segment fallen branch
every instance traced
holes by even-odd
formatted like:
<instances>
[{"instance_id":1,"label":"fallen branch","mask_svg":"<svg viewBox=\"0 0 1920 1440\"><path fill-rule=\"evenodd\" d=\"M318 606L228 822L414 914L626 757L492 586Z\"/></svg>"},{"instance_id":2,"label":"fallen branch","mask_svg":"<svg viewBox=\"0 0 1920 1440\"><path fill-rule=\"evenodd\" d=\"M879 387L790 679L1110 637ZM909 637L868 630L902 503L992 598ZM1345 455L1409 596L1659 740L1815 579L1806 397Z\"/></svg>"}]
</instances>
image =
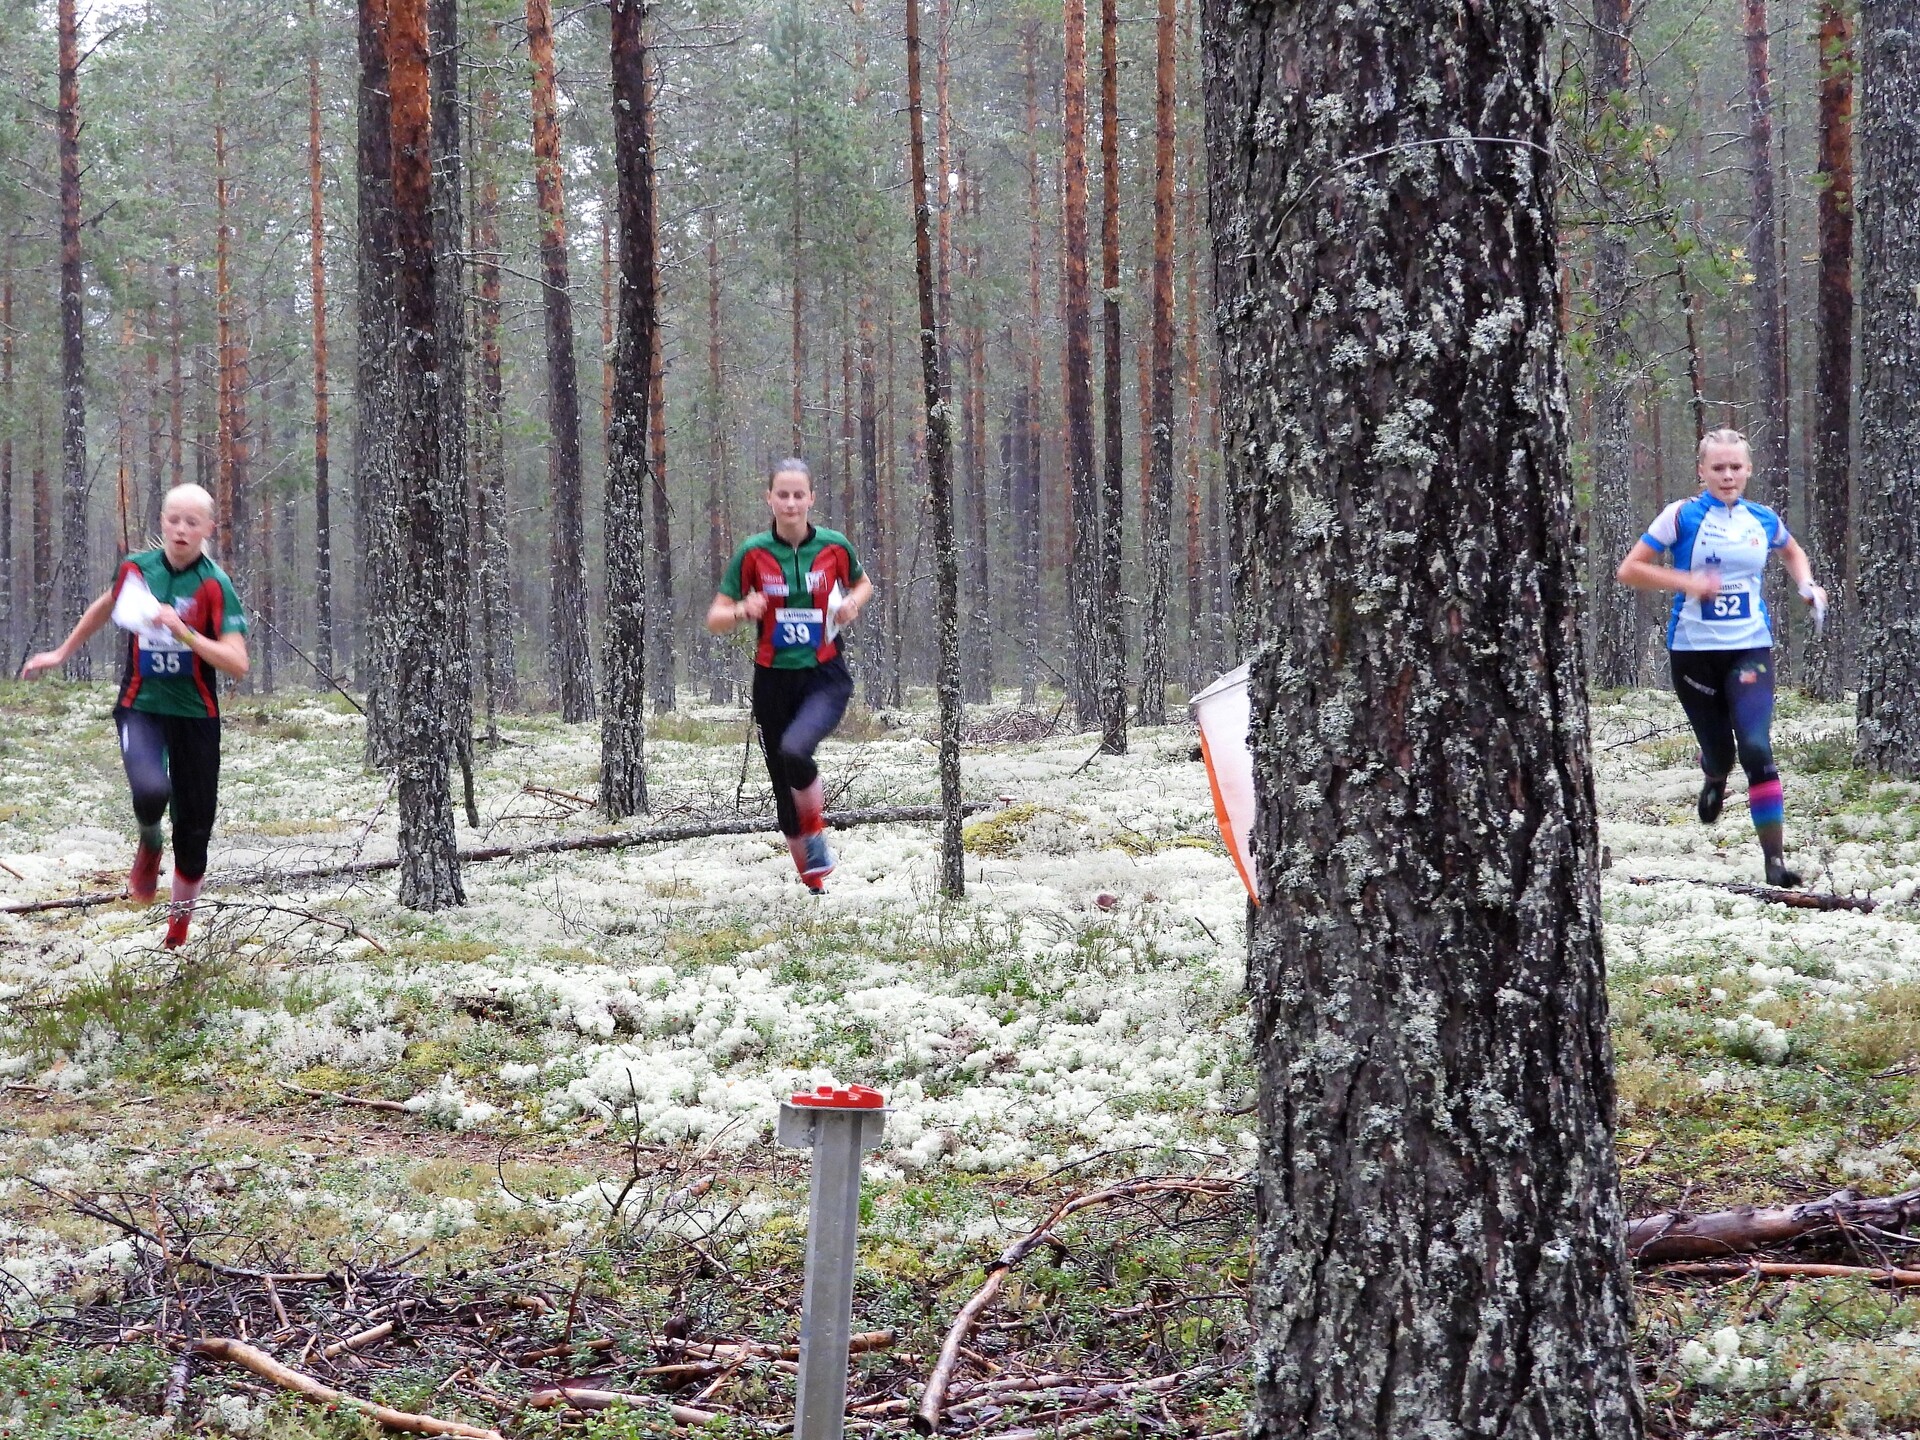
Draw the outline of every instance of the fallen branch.
<instances>
[{"instance_id":1,"label":"fallen branch","mask_svg":"<svg viewBox=\"0 0 1920 1440\"><path fill-rule=\"evenodd\" d=\"M984 1283L961 1309L946 1336L911 1426L920 1436L931 1436L938 1430L947 1390L974 1324L996 1296L1007 1273L1050 1239L1052 1228L1071 1215L1087 1209L1157 1193L1189 1193L1219 1196L1240 1190L1240 1181L1199 1177L1162 1177L1128 1182L1064 1200L1031 1232L1006 1250L990 1266Z\"/></svg>"},{"instance_id":2,"label":"fallen branch","mask_svg":"<svg viewBox=\"0 0 1920 1440\"><path fill-rule=\"evenodd\" d=\"M276 1077L270 1077L283 1088L313 1098L326 1099L342 1103L391 1113L410 1114L404 1103L380 1098L361 1097L339 1092L310 1089Z\"/></svg>"},{"instance_id":3,"label":"fallen branch","mask_svg":"<svg viewBox=\"0 0 1920 1440\"><path fill-rule=\"evenodd\" d=\"M1626 1242L1630 1258L1640 1262L1707 1260L1777 1247L1819 1232L1858 1230L1904 1243L1920 1243L1905 1239L1920 1222L1920 1188L1886 1198L1864 1198L1849 1188L1821 1200L1791 1206L1758 1208L1747 1206L1700 1215L1683 1212L1665 1212L1628 1222Z\"/></svg>"},{"instance_id":4,"label":"fallen branch","mask_svg":"<svg viewBox=\"0 0 1920 1440\"><path fill-rule=\"evenodd\" d=\"M1859 1278L1896 1287L1920 1287L1920 1271L1913 1270L1829 1264L1749 1261L1745 1262L1685 1262L1661 1267L1658 1273L1663 1276L1674 1275L1702 1276L1716 1278L1739 1278L1747 1276L1761 1276L1779 1278Z\"/></svg>"},{"instance_id":5,"label":"fallen branch","mask_svg":"<svg viewBox=\"0 0 1920 1440\"><path fill-rule=\"evenodd\" d=\"M534 1409L570 1408L585 1411L598 1411L620 1406L658 1411L663 1410L677 1423L693 1426L705 1425L719 1418L720 1413L671 1403L658 1396L569 1386L559 1386L538 1390L528 1397L527 1406Z\"/></svg>"},{"instance_id":6,"label":"fallen branch","mask_svg":"<svg viewBox=\"0 0 1920 1440\"><path fill-rule=\"evenodd\" d=\"M190 1341L188 1353L235 1363L266 1380L315 1403L350 1408L391 1429L408 1433L454 1436L469 1440L503 1440L498 1431L434 1417L404 1412L336 1390L313 1377L285 1365L259 1349L231 1338L211 1337Z\"/></svg>"},{"instance_id":7,"label":"fallen branch","mask_svg":"<svg viewBox=\"0 0 1920 1440\"><path fill-rule=\"evenodd\" d=\"M1629 884L1646 885L1665 883L1684 883L1719 889L1743 896L1790 907L1823 911L1851 911L1870 914L1878 908L1878 902L1866 896L1827 894L1741 882L1708 880L1689 877L1627 876Z\"/></svg>"},{"instance_id":8,"label":"fallen branch","mask_svg":"<svg viewBox=\"0 0 1920 1440\"><path fill-rule=\"evenodd\" d=\"M327 1345L321 1352L326 1359L333 1359L345 1354L359 1351L391 1336L396 1328L396 1322L388 1320L339 1341Z\"/></svg>"},{"instance_id":9,"label":"fallen branch","mask_svg":"<svg viewBox=\"0 0 1920 1440\"><path fill-rule=\"evenodd\" d=\"M515 846L486 847L460 851L459 860L467 864L569 852L610 850L778 830L775 816L725 817L643 829L546 840ZM285 888L316 880L383 873L399 869L400 859L359 860L281 871L263 870L218 872L210 877L215 884L275 884ZM944 814L940 806L879 807L842 812L828 817L833 828L846 829L864 825L937 822ZM86 908L115 903L128 897L124 889L0 907L0 913L23 914ZM978 801L962 806L963 814L973 814L990 807Z\"/></svg>"}]
</instances>

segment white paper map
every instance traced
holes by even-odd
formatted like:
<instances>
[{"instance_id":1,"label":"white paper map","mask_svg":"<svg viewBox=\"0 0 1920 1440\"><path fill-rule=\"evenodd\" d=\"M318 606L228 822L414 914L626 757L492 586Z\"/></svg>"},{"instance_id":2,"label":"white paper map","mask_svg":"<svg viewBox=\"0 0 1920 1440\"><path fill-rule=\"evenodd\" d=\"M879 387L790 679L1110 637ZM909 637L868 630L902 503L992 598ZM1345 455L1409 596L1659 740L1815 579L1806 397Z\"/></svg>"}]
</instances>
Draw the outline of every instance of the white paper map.
<instances>
[{"instance_id":1,"label":"white paper map","mask_svg":"<svg viewBox=\"0 0 1920 1440\"><path fill-rule=\"evenodd\" d=\"M829 641L835 640L839 632L838 611L847 594L837 579L828 598L826 609L826 636Z\"/></svg>"},{"instance_id":2,"label":"white paper map","mask_svg":"<svg viewBox=\"0 0 1920 1440\"><path fill-rule=\"evenodd\" d=\"M137 570L128 575L120 587L111 615L112 623L134 635L149 647L170 649L183 648L157 620L160 605Z\"/></svg>"}]
</instances>

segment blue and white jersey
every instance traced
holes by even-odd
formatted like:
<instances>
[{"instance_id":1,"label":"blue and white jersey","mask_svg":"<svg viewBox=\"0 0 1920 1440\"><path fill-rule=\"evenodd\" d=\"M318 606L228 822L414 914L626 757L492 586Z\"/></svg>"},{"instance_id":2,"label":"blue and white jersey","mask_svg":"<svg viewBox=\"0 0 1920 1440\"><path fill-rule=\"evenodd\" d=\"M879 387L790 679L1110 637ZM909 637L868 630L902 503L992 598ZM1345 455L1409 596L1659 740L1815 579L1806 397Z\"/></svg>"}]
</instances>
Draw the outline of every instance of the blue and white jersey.
<instances>
[{"instance_id":1,"label":"blue and white jersey","mask_svg":"<svg viewBox=\"0 0 1920 1440\"><path fill-rule=\"evenodd\" d=\"M1706 601L1675 593L1667 635L1668 649L1678 651L1766 649L1772 645L1769 615L1762 596L1762 581L1769 552L1786 546L1792 537L1775 511L1742 498L1729 507L1704 492L1694 498L1673 503L1659 514L1642 538L1652 548L1671 554L1675 569L1697 573L1716 569L1720 575L1719 595Z\"/></svg>"}]
</instances>

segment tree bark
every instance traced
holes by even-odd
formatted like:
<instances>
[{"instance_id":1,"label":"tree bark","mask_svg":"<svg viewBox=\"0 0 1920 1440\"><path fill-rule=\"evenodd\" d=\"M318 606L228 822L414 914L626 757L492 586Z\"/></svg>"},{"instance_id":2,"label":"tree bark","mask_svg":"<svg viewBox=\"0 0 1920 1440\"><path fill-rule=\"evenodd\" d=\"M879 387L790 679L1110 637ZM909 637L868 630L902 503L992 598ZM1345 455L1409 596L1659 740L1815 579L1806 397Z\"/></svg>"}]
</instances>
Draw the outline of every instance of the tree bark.
<instances>
[{"instance_id":1,"label":"tree bark","mask_svg":"<svg viewBox=\"0 0 1920 1440\"><path fill-rule=\"evenodd\" d=\"M400 855L399 902L429 912L465 903L448 780L457 739L448 730L447 686L450 682L449 553L453 530L443 472L443 401L437 391L441 347L435 330L443 313L436 281L434 142L430 100L428 0L391 0L386 31L395 261L394 292L395 483L401 548L396 589L394 703Z\"/></svg>"},{"instance_id":2,"label":"tree bark","mask_svg":"<svg viewBox=\"0 0 1920 1440\"><path fill-rule=\"evenodd\" d=\"M612 817L632 815L648 809L645 743L648 594L645 545L640 544L650 484L648 445L649 398L656 362L655 192L649 86L646 73L645 0L612 0L610 49L616 174L618 181L620 275L613 398L608 427L608 473L604 516L606 581L605 702L601 732L601 808Z\"/></svg>"},{"instance_id":3,"label":"tree bark","mask_svg":"<svg viewBox=\"0 0 1920 1440\"><path fill-rule=\"evenodd\" d=\"M733 541L730 508L727 502L729 477L723 329L721 315L721 279L718 226L710 220L707 225L708 318L708 572L715 577L720 576L730 556ZM730 702L733 689L728 647L717 642L712 645L708 703L719 705ZM871 440L871 346L863 354L863 377L868 408L863 414L863 441Z\"/></svg>"},{"instance_id":4,"label":"tree bark","mask_svg":"<svg viewBox=\"0 0 1920 1440\"><path fill-rule=\"evenodd\" d=\"M63 512L62 525L63 609L76 618L87 605L94 579L88 541L83 286L81 243L81 183L78 142L80 126L78 76L80 61L75 0L58 0L58 86L56 118L60 213L61 445ZM90 648L80 647L65 666L69 679L86 680L92 676Z\"/></svg>"},{"instance_id":5,"label":"tree bark","mask_svg":"<svg viewBox=\"0 0 1920 1440\"><path fill-rule=\"evenodd\" d=\"M667 418L664 385L664 347L659 344L657 328L650 343L648 394L652 558L654 564L653 591L647 600L658 622L654 627L648 675L650 693L655 707L664 713L676 709L677 697L674 556L671 529L672 510L667 489ZM656 287L664 269L661 259L661 228L656 181L648 241ZM644 66L643 82L652 94L650 53Z\"/></svg>"},{"instance_id":6,"label":"tree bark","mask_svg":"<svg viewBox=\"0 0 1920 1440\"><path fill-rule=\"evenodd\" d=\"M1101 0L1101 111L1102 207L1101 220L1102 286L1103 430L1098 610L1101 632L1098 684L1102 753L1123 754L1127 751L1126 610L1122 588L1124 493L1125 488L1122 336L1120 311L1118 111L1118 21L1116 0Z\"/></svg>"},{"instance_id":7,"label":"tree bark","mask_svg":"<svg viewBox=\"0 0 1920 1440\"><path fill-rule=\"evenodd\" d=\"M476 320L479 372L477 385L475 513L478 532L477 612L482 628L482 685L489 740L497 739L497 714L518 704L511 598L512 562L506 528L507 504L504 398L501 346L502 300L497 136L500 104L490 69L479 95L476 144L477 189L475 210ZM490 59L500 53L498 22L489 22L486 42Z\"/></svg>"},{"instance_id":8,"label":"tree bark","mask_svg":"<svg viewBox=\"0 0 1920 1440\"><path fill-rule=\"evenodd\" d=\"M918 0L906 0L906 43L910 147L923 399L925 408L927 471L933 523L939 653L936 685L940 720L939 762L942 804L941 890L946 897L958 900L964 893L964 858L961 835L963 815L959 756L961 708L958 632L958 577L950 464L950 414L946 400L936 306L932 227L923 124Z\"/></svg>"},{"instance_id":9,"label":"tree bark","mask_svg":"<svg viewBox=\"0 0 1920 1440\"><path fill-rule=\"evenodd\" d=\"M1630 229L1611 214L1604 214L1595 243L1593 295L1596 313L1593 377L1598 403L1593 439L1591 585L1596 602L1591 624L1596 684L1612 689L1639 684L1643 606L1638 591L1615 579L1614 569L1640 533L1643 519L1636 511L1633 482L1631 403L1634 363L1627 331ZM1613 213L1628 207L1619 152L1629 141L1633 120L1626 107L1634 0L1594 0L1590 89L1594 126L1605 137L1598 170L1601 206Z\"/></svg>"},{"instance_id":10,"label":"tree bark","mask_svg":"<svg viewBox=\"0 0 1920 1440\"><path fill-rule=\"evenodd\" d=\"M1100 725L1100 652L1101 622L1098 587L1099 505L1094 460L1088 258L1086 127L1086 0L1065 0L1066 66L1064 85L1063 232L1062 276L1065 331L1064 384L1070 505L1071 510L1067 593L1072 655L1071 686L1076 725L1084 731Z\"/></svg>"},{"instance_id":11,"label":"tree bark","mask_svg":"<svg viewBox=\"0 0 1920 1440\"><path fill-rule=\"evenodd\" d=\"M1911 463L1920 434L1920 290L1920 178L1920 0L1864 0L1859 9L1858 244L1861 281L1859 490L1859 760L1867 768L1908 779L1920 774L1920 505L1920 486Z\"/></svg>"},{"instance_id":12,"label":"tree bark","mask_svg":"<svg viewBox=\"0 0 1920 1440\"><path fill-rule=\"evenodd\" d=\"M1825 701L1841 700L1851 679L1849 646L1852 630L1854 550L1850 541L1853 312L1853 202L1852 151L1854 51L1851 9L1843 0L1822 0L1817 44L1819 65L1818 314L1812 425L1814 456L1808 496L1810 556L1829 594L1829 616L1824 636L1809 634L1804 678L1808 688Z\"/></svg>"},{"instance_id":13,"label":"tree bark","mask_svg":"<svg viewBox=\"0 0 1920 1440\"><path fill-rule=\"evenodd\" d=\"M1775 178L1769 31L1766 0L1744 0L1749 112L1748 142L1753 323L1757 412L1749 429L1753 462L1752 495L1776 510L1792 529L1789 457L1787 361ZM1780 602L1778 575L1770 588L1776 635L1776 663L1791 654L1791 608Z\"/></svg>"},{"instance_id":14,"label":"tree bark","mask_svg":"<svg viewBox=\"0 0 1920 1440\"><path fill-rule=\"evenodd\" d=\"M528 48L533 67L532 112L536 193L539 212L548 374L549 480L552 502L552 578L549 656L550 686L564 720L577 723L595 718L594 687L588 641L579 402L567 246L550 0L526 0Z\"/></svg>"},{"instance_id":15,"label":"tree bark","mask_svg":"<svg viewBox=\"0 0 1920 1440\"><path fill-rule=\"evenodd\" d=\"M398 571L394 438L397 420L392 359L395 352L394 275L395 234L392 207L392 136L389 111L386 39L389 0L358 0L357 219L357 283L355 421L353 428L358 579L356 605L362 629L356 657L359 683L367 695L365 757L370 768L387 769L398 753L394 696L395 639L390 621L397 603Z\"/></svg>"},{"instance_id":16,"label":"tree bark","mask_svg":"<svg viewBox=\"0 0 1920 1440\"><path fill-rule=\"evenodd\" d=\"M1016 401L1023 497L1019 512L1020 599L1024 633L1021 651L1021 705L1031 707L1038 703L1040 628L1040 569L1044 555L1045 533L1041 478L1042 434L1038 406L1042 382L1042 278L1041 173L1038 143L1037 62L1038 21L1028 23L1022 31L1029 234L1027 319L1025 328L1026 384Z\"/></svg>"},{"instance_id":17,"label":"tree bark","mask_svg":"<svg viewBox=\"0 0 1920 1440\"><path fill-rule=\"evenodd\" d=\"M9 660L16 653L15 637L14 468L14 427L17 418L14 390L15 338L14 328L15 240L9 235L0 267L0 414L6 418L0 421L0 644Z\"/></svg>"},{"instance_id":18,"label":"tree bark","mask_svg":"<svg viewBox=\"0 0 1920 1440\"><path fill-rule=\"evenodd\" d=\"M1254 1437L1636 1437L1642 1432L1617 1174L1573 507L1556 297L1548 9L1507 3L1438 16L1414 6L1311 0L1277 12L1205 0L1206 111L1224 447L1236 516L1236 598L1249 656L1257 815L1249 964L1262 1129Z\"/></svg>"},{"instance_id":19,"label":"tree bark","mask_svg":"<svg viewBox=\"0 0 1920 1440\"><path fill-rule=\"evenodd\" d=\"M320 40L316 0L309 0L309 25L314 32L308 59L310 220L310 268L312 299L315 577L315 619L314 660L317 668L329 677L334 673L333 594L329 476L329 389L326 308L325 227L323 208L320 93Z\"/></svg>"},{"instance_id":20,"label":"tree bark","mask_svg":"<svg viewBox=\"0 0 1920 1440\"><path fill-rule=\"evenodd\" d=\"M1173 420L1176 45L1174 0L1158 0L1156 15L1155 130L1150 327L1151 337L1146 418L1149 439L1148 480L1142 519L1147 590L1138 714L1142 725L1165 724L1165 695L1168 679L1167 648L1171 577L1171 512L1174 457Z\"/></svg>"}]
</instances>

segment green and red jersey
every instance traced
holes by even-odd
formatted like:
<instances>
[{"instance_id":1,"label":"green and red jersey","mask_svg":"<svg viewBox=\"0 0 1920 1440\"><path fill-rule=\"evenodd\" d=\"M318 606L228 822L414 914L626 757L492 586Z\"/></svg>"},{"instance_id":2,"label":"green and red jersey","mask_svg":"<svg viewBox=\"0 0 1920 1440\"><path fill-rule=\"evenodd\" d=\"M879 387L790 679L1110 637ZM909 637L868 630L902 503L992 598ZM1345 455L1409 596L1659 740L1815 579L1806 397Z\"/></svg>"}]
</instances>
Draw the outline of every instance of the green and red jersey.
<instances>
[{"instance_id":1,"label":"green and red jersey","mask_svg":"<svg viewBox=\"0 0 1920 1440\"><path fill-rule=\"evenodd\" d=\"M865 575L848 538L834 530L810 525L803 542L791 546L770 529L747 538L731 558L719 587L722 594L738 602L756 591L768 596L768 608L760 620L755 664L777 669L806 669L832 660L839 654L838 640L828 635L827 608L836 584L845 592Z\"/></svg>"},{"instance_id":2,"label":"green and red jersey","mask_svg":"<svg viewBox=\"0 0 1920 1440\"><path fill-rule=\"evenodd\" d=\"M176 571L161 548L126 555L116 573L112 593L116 602L129 575L138 573L158 602L171 605L185 625L212 639L248 630L245 614L229 576L203 552L191 565ZM216 671L182 644L155 645L130 634L126 638L125 666L116 705L151 714L205 718L219 716Z\"/></svg>"}]
</instances>

